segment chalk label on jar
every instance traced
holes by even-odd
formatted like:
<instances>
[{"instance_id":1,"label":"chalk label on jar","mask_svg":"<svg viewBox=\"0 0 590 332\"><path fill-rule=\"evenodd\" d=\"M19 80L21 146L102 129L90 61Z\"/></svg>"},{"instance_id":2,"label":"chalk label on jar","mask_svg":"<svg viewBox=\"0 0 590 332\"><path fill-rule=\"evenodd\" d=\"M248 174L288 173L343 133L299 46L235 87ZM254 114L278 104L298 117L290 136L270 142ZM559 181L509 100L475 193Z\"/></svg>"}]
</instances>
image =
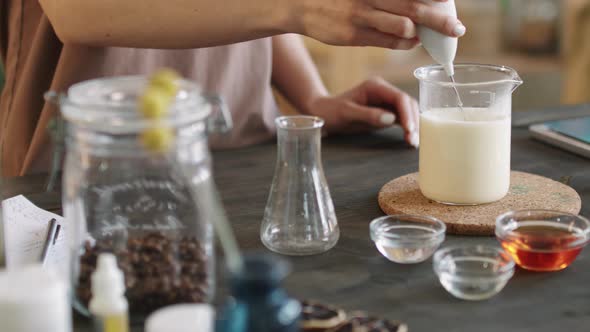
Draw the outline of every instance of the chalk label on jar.
<instances>
[{"instance_id":1,"label":"chalk label on jar","mask_svg":"<svg viewBox=\"0 0 590 332\"><path fill-rule=\"evenodd\" d=\"M118 232L128 230L157 231L172 231L187 228L184 224L174 216L169 215L164 218L164 220L159 219L155 219L150 223L134 224L130 223L128 219L119 215L112 220L101 220L101 232L103 236L111 236Z\"/></svg>"},{"instance_id":2,"label":"chalk label on jar","mask_svg":"<svg viewBox=\"0 0 590 332\"><path fill-rule=\"evenodd\" d=\"M108 185L94 186L90 188L92 192L102 197L106 197L116 195L117 193L124 192L135 191L138 189L147 189L167 191L175 197L178 201L185 202L189 202L190 198L182 191L182 187L172 181L166 180L139 179L131 182L124 182Z\"/></svg>"},{"instance_id":3,"label":"chalk label on jar","mask_svg":"<svg viewBox=\"0 0 590 332\"><path fill-rule=\"evenodd\" d=\"M118 233L130 231L174 231L179 232L187 228L187 221L194 220L194 216L198 214L190 194L185 185L178 183L169 178L146 178L130 181L104 185L97 185L89 188L88 206L89 218L98 221L96 231L103 236L113 236Z\"/></svg>"}]
</instances>

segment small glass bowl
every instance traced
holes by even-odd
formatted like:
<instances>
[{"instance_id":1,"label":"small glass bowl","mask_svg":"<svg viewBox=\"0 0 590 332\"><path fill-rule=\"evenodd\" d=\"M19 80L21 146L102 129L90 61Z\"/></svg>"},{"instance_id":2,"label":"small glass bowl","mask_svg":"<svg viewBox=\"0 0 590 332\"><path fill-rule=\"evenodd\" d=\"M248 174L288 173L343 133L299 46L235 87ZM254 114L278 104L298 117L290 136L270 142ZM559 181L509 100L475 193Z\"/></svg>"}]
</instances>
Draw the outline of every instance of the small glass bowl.
<instances>
[{"instance_id":1,"label":"small glass bowl","mask_svg":"<svg viewBox=\"0 0 590 332\"><path fill-rule=\"evenodd\" d=\"M505 286L514 273L514 269L515 265L508 254L498 247L478 245L479 246L461 246L449 247L438 250L435 254L433 260L434 270L438 277L441 284L449 293L458 298L466 300L484 300L492 297L500 292Z\"/></svg>"},{"instance_id":2,"label":"small glass bowl","mask_svg":"<svg viewBox=\"0 0 590 332\"><path fill-rule=\"evenodd\" d=\"M438 248L445 238L446 225L441 221L432 217L409 215L391 215L378 218L372 221L370 225L370 235L380 253L391 261L403 264L410 264L422 262L429 258Z\"/></svg>"},{"instance_id":3,"label":"small glass bowl","mask_svg":"<svg viewBox=\"0 0 590 332\"><path fill-rule=\"evenodd\" d=\"M496 219L496 236L502 246L512 257L515 262L522 268L535 271L557 271L565 268L571 264L590 240L590 221L584 217L563 212L544 210L522 210L505 213Z\"/></svg>"}]
</instances>

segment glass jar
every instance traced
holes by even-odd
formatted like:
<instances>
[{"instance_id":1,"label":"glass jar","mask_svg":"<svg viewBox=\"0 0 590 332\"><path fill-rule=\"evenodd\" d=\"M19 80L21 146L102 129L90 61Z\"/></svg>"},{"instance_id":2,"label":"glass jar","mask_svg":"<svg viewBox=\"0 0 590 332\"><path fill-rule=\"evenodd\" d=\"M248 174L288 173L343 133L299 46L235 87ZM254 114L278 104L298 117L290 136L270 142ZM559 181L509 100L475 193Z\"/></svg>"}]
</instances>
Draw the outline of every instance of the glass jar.
<instances>
[{"instance_id":1,"label":"glass jar","mask_svg":"<svg viewBox=\"0 0 590 332\"><path fill-rule=\"evenodd\" d=\"M141 318L161 307L178 303L207 303L212 299L214 284L214 258L211 219L218 204L206 204L215 196L207 140L207 127L226 130L231 126L228 115L219 98L205 96L194 83L179 80L180 88L166 118L161 121L174 131L176 139L165 154L147 151L140 143L139 135L154 124L142 118L136 107L138 96L142 94L147 82L146 77L119 77L87 81L71 86L67 95L59 98L62 114L67 123L66 156L63 180L63 208L68 228L71 241L71 272L75 307L85 315L90 297L90 280L99 252L110 252L116 255L119 266L125 274L126 295L132 320Z\"/></svg>"},{"instance_id":2,"label":"glass jar","mask_svg":"<svg viewBox=\"0 0 590 332\"><path fill-rule=\"evenodd\" d=\"M522 82L516 71L510 68L501 66L470 64L459 64L455 66L455 83L451 82L443 67L439 65L418 68L414 74L419 81L420 125L419 184L422 194L431 200L446 204L459 205L474 205L488 203L502 199L508 192L510 184L510 162L512 93Z\"/></svg>"}]
</instances>

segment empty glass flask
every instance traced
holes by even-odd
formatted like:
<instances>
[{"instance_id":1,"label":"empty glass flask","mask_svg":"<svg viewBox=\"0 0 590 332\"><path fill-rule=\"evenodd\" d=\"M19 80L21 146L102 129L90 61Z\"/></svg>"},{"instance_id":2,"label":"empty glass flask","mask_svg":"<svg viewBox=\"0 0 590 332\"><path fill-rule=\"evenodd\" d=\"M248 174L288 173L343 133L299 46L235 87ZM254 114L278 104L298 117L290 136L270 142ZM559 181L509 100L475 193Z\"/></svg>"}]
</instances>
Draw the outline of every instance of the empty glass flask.
<instances>
[{"instance_id":1,"label":"empty glass flask","mask_svg":"<svg viewBox=\"0 0 590 332\"><path fill-rule=\"evenodd\" d=\"M337 243L339 236L339 230L333 204L322 166L321 157L321 131L324 121L318 117L306 116L285 116L276 119L278 142L278 153L275 173L261 228L261 240L266 247L275 252L287 255L309 255L321 253L330 249Z\"/></svg>"}]
</instances>

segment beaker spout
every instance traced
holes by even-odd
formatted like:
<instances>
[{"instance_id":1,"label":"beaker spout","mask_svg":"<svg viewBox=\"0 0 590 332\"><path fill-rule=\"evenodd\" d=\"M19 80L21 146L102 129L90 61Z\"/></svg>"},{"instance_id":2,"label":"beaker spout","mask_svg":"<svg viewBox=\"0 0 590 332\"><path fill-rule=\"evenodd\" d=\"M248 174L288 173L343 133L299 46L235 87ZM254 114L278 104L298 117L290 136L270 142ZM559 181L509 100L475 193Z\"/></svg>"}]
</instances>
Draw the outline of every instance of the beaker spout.
<instances>
[{"instance_id":1,"label":"beaker spout","mask_svg":"<svg viewBox=\"0 0 590 332\"><path fill-rule=\"evenodd\" d=\"M510 83L512 86L510 91L511 91L512 94L519 86L523 84L523 81L517 73L515 72L514 76L510 82Z\"/></svg>"}]
</instances>

